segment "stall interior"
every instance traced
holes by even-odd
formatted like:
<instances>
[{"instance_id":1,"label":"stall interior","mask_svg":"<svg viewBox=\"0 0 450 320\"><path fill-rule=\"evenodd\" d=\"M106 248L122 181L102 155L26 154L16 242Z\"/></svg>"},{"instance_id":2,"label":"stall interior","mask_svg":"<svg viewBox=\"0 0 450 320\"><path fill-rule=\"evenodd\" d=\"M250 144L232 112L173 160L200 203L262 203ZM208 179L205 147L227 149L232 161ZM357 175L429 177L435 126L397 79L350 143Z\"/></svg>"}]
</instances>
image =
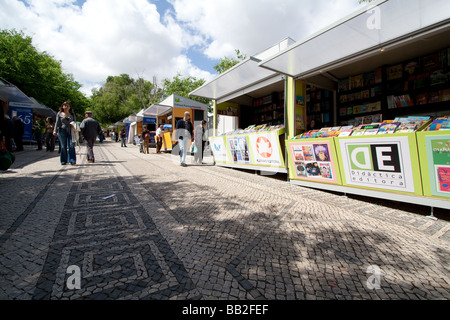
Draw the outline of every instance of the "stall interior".
<instances>
[{"instance_id":1,"label":"stall interior","mask_svg":"<svg viewBox=\"0 0 450 320\"><path fill-rule=\"evenodd\" d=\"M246 128L250 126L258 126L265 125L269 127L284 125L284 92L273 92L272 94L262 97L253 99L251 106L241 106L240 111L240 128Z\"/></svg>"},{"instance_id":2,"label":"stall interior","mask_svg":"<svg viewBox=\"0 0 450 320\"><path fill-rule=\"evenodd\" d=\"M320 128L324 126L328 127L333 125L334 113L334 105L333 92L329 90L324 89L311 85L306 85L306 99L307 121L307 129L310 130Z\"/></svg>"},{"instance_id":3,"label":"stall interior","mask_svg":"<svg viewBox=\"0 0 450 320\"><path fill-rule=\"evenodd\" d=\"M351 125L356 126L406 116L419 115L437 117L448 114L450 109L450 48L445 48L430 54L390 65L379 67L370 72L355 75L339 80L338 87L338 124L343 125Z\"/></svg>"}]
</instances>

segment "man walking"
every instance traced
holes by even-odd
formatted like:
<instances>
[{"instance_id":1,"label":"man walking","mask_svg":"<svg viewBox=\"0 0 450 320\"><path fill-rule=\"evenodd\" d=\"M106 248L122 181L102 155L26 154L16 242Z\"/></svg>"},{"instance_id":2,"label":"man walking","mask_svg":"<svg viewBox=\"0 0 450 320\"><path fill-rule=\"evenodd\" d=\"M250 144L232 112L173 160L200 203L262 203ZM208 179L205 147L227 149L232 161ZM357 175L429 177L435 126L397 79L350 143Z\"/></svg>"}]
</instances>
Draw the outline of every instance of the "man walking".
<instances>
[{"instance_id":1,"label":"man walking","mask_svg":"<svg viewBox=\"0 0 450 320\"><path fill-rule=\"evenodd\" d=\"M121 143L121 147L127 147L126 142L126 130L124 126L120 132Z\"/></svg>"},{"instance_id":2,"label":"man walking","mask_svg":"<svg viewBox=\"0 0 450 320\"><path fill-rule=\"evenodd\" d=\"M81 132L85 139L87 147L87 157L89 163L94 163L95 161L93 149L96 139L102 130L100 125L99 125L98 121L92 118L92 111L85 111L85 118L80 125Z\"/></svg>"},{"instance_id":3,"label":"man walking","mask_svg":"<svg viewBox=\"0 0 450 320\"><path fill-rule=\"evenodd\" d=\"M178 140L178 144L180 149L180 162L181 166L186 167L186 155L189 147L189 143L192 139L193 135L193 125L190 119L190 113L185 111L184 118L179 120L176 124L176 135Z\"/></svg>"}]
</instances>

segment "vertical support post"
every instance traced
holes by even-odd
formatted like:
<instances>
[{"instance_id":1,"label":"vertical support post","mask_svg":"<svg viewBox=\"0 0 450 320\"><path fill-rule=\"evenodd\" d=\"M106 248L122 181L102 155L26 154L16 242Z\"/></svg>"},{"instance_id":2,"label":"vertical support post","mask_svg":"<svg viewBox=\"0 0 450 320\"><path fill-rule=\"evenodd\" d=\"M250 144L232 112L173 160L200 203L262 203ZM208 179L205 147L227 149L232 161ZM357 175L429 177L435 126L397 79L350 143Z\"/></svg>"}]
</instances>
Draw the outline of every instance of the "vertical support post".
<instances>
[{"instance_id":1,"label":"vertical support post","mask_svg":"<svg viewBox=\"0 0 450 320\"><path fill-rule=\"evenodd\" d=\"M427 216L427 218L437 221L439 219L435 217L434 214L434 207L431 207L431 211L430 216Z\"/></svg>"},{"instance_id":2,"label":"vertical support post","mask_svg":"<svg viewBox=\"0 0 450 320\"><path fill-rule=\"evenodd\" d=\"M214 99L213 102L213 136L216 137L217 135L217 100Z\"/></svg>"}]
</instances>

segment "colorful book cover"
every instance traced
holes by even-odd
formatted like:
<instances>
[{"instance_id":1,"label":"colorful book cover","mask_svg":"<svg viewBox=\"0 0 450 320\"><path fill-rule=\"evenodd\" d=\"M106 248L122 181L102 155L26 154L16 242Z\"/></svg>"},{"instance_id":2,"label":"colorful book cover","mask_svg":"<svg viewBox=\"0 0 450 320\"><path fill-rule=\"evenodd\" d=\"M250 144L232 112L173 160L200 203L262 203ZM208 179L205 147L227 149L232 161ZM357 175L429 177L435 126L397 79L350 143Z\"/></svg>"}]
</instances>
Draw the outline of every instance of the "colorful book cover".
<instances>
[{"instance_id":1,"label":"colorful book cover","mask_svg":"<svg viewBox=\"0 0 450 320\"><path fill-rule=\"evenodd\" d=\"M446 119L448 120L444 120L441 124L440 129L439 127L439 131L446 130L450 130L450 119Z\"/></svg>"},{"instance_id":2,"label":"colorful book cover","mask_svg":"<svg viewBox=\"0 0 450 320\"><path fill-rule=\"evenodd\" d=\"M342 130L342 128L339 134L339 137L347 137L352 135L353 129L346 129Z\"/></svg>"},{"instance_id":3,"label":"colorful book cover","mask_svg":"<svg viewBox=\"0 0 450 320\"><path fill-rule=\"evenodd\" d=\"M435 131L440 130L441 127L443 123L447 121L447 117L443 117L433 120L433 121L429 128L429 131Z\"/></svg>"},{"instance_id":4,"label":"colorful book cover","mask_svg":"<svg viewBox=\"0 0 450 320\"><path fill-rule=\"evenodd\" d=\"M399 125L401 123L395 122L391 123L386 123L381 126L379 130L378 134L393 134Z\"/></svg>"},{"instance_id":5,"label":"colorful book cover","mask_svg":"<svg viewBox=\"0 0 450 320\"><path fill-rule=\"evenodd\" d=\"M366 129L364 133L364 135L376 135L378 133L379 129Z\"/></svg>"},{"instance_id":6,"label":"colorful book cover","mask_svg":"<svg viewBox=\"0 0 450 320\"><path fill-rule=\"evenodd\" d=\"M418 126L415 122L407 122L403 123L400 123L395 132L396 133L410 133L415 132Z\"/></svg>"},{"instance_id":7,"label":"colorful book cover","mask_svg":"<svg viewBox=\"0 0 450 320\"><path fill-rule=\"evenodd\" d=\"M363 129L357 128L359 129L354 129L351 136L360 136L364 135L365 131L365 129Z\"/></svg>"}]
</instances>

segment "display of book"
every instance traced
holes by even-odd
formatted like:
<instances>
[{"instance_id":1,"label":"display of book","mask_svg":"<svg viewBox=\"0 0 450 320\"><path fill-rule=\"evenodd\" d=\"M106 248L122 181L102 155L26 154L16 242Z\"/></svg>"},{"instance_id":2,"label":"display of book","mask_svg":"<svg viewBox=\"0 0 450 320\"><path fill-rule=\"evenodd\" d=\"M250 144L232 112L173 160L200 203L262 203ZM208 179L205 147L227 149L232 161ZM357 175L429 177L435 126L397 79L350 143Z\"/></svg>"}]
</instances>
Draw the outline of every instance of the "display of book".
<instances>
[{"instance_id":1,"label":"display of book","mask_svg":"<svg viewBox=\"0 0 450 320\"><path fill-rule=\"evenodd\" d=\"M428 131L446 130L450 130L450 116L441 117L431 121L431 116L407 116L409 117L396 118L392 120L386 120L382 122L375 122L368 124L361 124L357 126L347 125L349 126L333 127L326 127L316 130L309 131L295 137L292 139L305 139L341 137L375 135L406 133L413 133L417 131L430 130Z\"/></svg>"},{"instance_id":2,"label":"display of book","mask_svg":"<svg viewBox=\"0 0 450 320\"><path fill-rule=\"evenodd\" d=\"M428 131L433 131L450 130L450 120L449 116L443 116L445 117L436 118L431 124L428 129Z\"/></svg>"},{"instance_id":3,"label":"display of book","mask_svg":"<svg viewBox=\"0 0 450 320\"><path fill-rule=\"evenodd\" d=\"M398 122L385 122L387 123L383 123L380 128L378 134L393 134L396 130L400 123Z\"/></svg>"}]
</instances>

